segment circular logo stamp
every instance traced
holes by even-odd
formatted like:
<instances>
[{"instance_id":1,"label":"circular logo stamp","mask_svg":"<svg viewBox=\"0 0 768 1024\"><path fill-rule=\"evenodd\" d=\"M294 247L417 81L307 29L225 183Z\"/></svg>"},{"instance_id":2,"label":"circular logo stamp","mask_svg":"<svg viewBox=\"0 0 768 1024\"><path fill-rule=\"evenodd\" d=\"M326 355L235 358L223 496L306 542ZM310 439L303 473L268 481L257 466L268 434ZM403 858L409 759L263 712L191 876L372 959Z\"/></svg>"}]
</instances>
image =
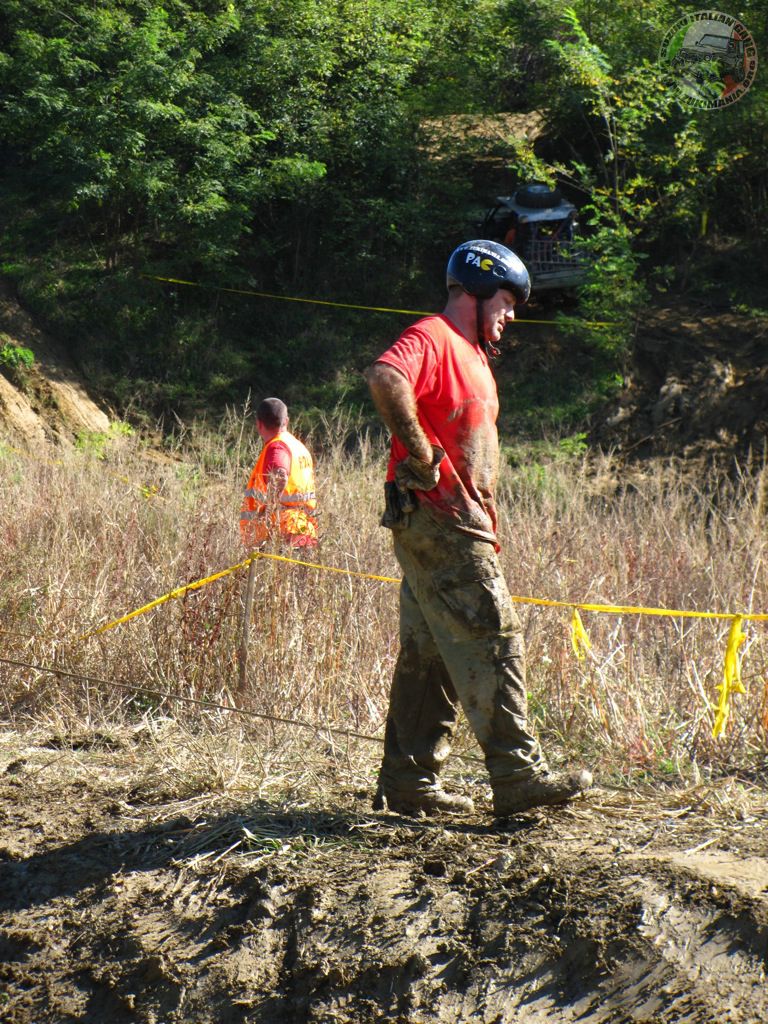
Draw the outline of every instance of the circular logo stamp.
<instances>
[{"instance_id":1,"label":"circular logo stamp","mask_svg":"<svg viewBox=\"0 0 768 1024\"><path fill-rule=\"evenodd\" d=\"M685 104L704 109L714 109L728 105L742 98L753 82L757 68L757 50L753 37L739 20L722 12L705 10L691 13L678 20L665 35L659 55L660 62L670 67L676 79L677 87Z\"/></svg>"}]
</instances>

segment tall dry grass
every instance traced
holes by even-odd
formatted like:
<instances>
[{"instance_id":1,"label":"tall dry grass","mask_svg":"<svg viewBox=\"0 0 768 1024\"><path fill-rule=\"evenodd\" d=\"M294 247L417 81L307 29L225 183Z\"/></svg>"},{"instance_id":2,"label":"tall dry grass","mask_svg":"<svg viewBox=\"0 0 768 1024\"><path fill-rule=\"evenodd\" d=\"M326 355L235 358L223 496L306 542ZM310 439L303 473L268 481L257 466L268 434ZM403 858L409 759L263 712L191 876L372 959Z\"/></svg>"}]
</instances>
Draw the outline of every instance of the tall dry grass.
<instances>
[{"instance_id":1,"label":"tall dry grass","mask_svg":"<svg viewBox=\"0 0 768 1024\"><path fill-rule=\"evenodd\" d=\"M174 450L153 454L131 437L110 442L103 460L79 451L24 457L0 445L0 474L4 499L0 513L0 647L3 658L59 669L91 680L0 662L0 715L17 728L45 722L69 729L168 716L192 729L205 720L227 729L233 716L159 695L166 693L219 704L235 701L247 712L312 723L317 731L302 734L300 745L333 744L333 728L380 736L397 644L397 590L395 585L265 560L258 565L247 693L236 695L245 573L239 571L101 635L80 641L82 634L175 588L242 561L237 522L241 494L257 450L250 424L233 412L215 433L180 436ZM765 472L694 486L676 469L652 469L612 491L599 485L613 470L608 463L573 459L503 472L500 490L502 561L512 594L557 600L731 612L768 611L764 494ZM616 774L758 767L766 755L766 624L749 625L742 666L747 695L735 698L727 736L715 742L710 735L729 622L583 613L593 652L581 663L572 652L568 611L519 605L528 651L531 712L551 760L581 758ZM385 445L341 414L314 426L309 440L316 453L323 543L316 560L331 566L398 577L387 532L379 527ZM238 719L259 752L279 747L291 728L276 721Z\"/></svg>"}]
</instances>

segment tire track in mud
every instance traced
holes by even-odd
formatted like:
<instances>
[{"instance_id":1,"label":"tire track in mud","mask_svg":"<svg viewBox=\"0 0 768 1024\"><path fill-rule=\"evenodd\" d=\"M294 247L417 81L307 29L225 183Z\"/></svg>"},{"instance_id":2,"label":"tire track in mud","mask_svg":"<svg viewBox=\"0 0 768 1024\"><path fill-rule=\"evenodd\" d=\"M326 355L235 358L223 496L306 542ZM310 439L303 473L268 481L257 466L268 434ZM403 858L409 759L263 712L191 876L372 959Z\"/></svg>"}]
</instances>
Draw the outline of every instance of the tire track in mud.
<instances>
[{"instance_id":1,"label":"tire track in mud","mask_svg":"<svg viewBox=\"0 0 768 1024\"><path fill-rule=\"evenodd\" d=\"M716 901L705 884L653 864L654 875L628 874L621 868L596 861L573 868L553 860L544 861L535 846L516 849L514 867L506 868L504 856L495 860L487 872L463 880L461 870L441 879L428 875L409 869L388 870L348 895L344 878L330 888L304 890L302 899L316 910L309 919L294 905L286 912L300 937L284 966L284 989L292 998L294 1019L327 1020L534 1021L764 1021L768 1006L763 990L766 962L765 907L729 895Z\"/></svg>"},{"instance_id":2,"label":"tire track in mud","mask_svg":"<svg viewBox=\"0 0 768 1024\"><path fill-rule=\"evenodd\" d=\"M44 799L20 805L21 788L0 787L0 810L14 840L0 850L0 1020L12 1024L71 1021L164 1024L181 1021L262 1024L475 1021L485 1024L648 1021L658 1024L756 1024L768 1020L768 861L712 847L712 826L704 819L689 826L686 842L709 852L647 850L650 827L628 821L607 823L599 804L512 819L501 831L480 818L433 823L359 813L355 804L333 813L257 803L186 818L170 803L148 823L139 808L60 786L58 811ZM251 837L284 835L253 846L244 857L228 849L245 824ZM759 854L765 822L757 820L752 848Z\"/></svg>"}]
</instances>

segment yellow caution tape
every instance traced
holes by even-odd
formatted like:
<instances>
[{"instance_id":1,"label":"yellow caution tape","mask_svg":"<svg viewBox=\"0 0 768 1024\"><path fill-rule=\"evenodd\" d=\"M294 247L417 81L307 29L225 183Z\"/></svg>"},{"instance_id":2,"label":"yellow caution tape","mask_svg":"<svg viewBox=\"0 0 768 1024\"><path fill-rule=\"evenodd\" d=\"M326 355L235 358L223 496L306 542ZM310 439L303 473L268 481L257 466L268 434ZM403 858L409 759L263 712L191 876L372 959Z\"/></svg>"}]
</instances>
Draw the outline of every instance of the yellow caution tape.
<instances>
[{"instance_id":1,"label":"yellow caution tape","mask_svg":"<svg viewBox=\"0 0 768 1024\"><path fill-rule=\"evenodd\" d=\"M321 305L331 307L416 316L429 316L434 315L434 311L422 311L347 303L309 298L294 297L259 291L220 286L208 286L188 280L141 273L140 276L146 279L167 283L223 292L282 301ZM553 320L531 320L514 317L514 323L539 324L558 324ZM613 322L602 322L584 321L585 326L603 327L616 326Z\"/></svg>"},{"instance_id":2,"label":"yellow caution tape","mask_svg":"<svg viewBox=\"0 0 768 1024\"><path fill-rule=\"evenodd\" d=\"M516 603L538 605L546 607L558 607L613 614L629 614L679 618L691 618L721 620L731 620L738 617L746 621L768 621L768 613L699 612L695 611L638 606L628 606L571 602L519 596L512 595L511 600Z\"/></svg>"},{"instance_id":3,"label":"yellow caution tape","mask_svg":"<svg viewBox=\"0 0 768 1024\"><path fill-rule=\"evenodd\" d=\"M105 632L119 625L142 615L172 599L182 597L188 592L196 590L251 564L252 559L248 558L244 561L212 575L175 589L168 593L129 613L104 625L79 636L76 640L81 641Z\"/></svg>"},{"instance_id":4,"label":"yellow caution tape","mask_svg":"<svg viewBox=\"0 0 768 1024\"><path fill-rule=\"evenodd\" d=\"M243 561L211 575L175 589L168 593L131 612L80 636L79 641L105 632L123 623L138 617L172 599L177 598L246 567L256 558L268 559L375 581L400 584L401 580L397 578L326 565L281 555L257 551ZM543 606L569 608L573 610L572 630L574 635L574 650L579 643L584 651L592 648L578 613L579 610L618 614L629 614L710 619L725 619L759 621L768 621L768 614L746 613L738 615L731 613L703 612L633 606L606 605L559 601L511 595L512 602Z\"/></svg>"},{"instance_id":5,"label":"yellow caution tape","mask_svg":"<svg viewBox=\"0 0 768 1024\"><path fill-rule=\"evenodd\" d=\"M746 639L746 635L741 628L743 617L736 615L732 623L728 638L724 664L723 681L717 688L720 693L713 730L713 738L717 738L723 735L730 713L730 698L732 694L745 694L745 689L741 680L741 668L738 649Z\"/></svg>"},{"instance_id":6,"label":"yellow caution tape","mask_svg":"<svg viewBox=\"0 0 768 1024\"><path fill-rule=\"evenodd\" d=\"M573 649L576 656L579 661L585 660L587 654L591 649L591 643L583 625L578 609L574 608L571 623L571 640Z\"/></svg>"},{"instance_id":7,"label":"yellow caution tape","mask_svg":"<svg viewBox=\"0 0 768 1024\"><path fill-rule=\"evenodd\" d=\"M304 566L311 568L353 576L366 579L397 584L401 584L401 579L337 567L333 567L313 562L305 561L285 556L261 552L254 552L249 560L256 558L264 558Z\"/></svg>"},{"instance_id":8,"label":"yellow caution tape","mask_svg":"<svg viewBox=\"0 0 768 1024\"><path fill-rule=\"evenodd\" d=\"M571 641L576 657L582 662L592 647L578 610L618 614L629 614L708 619L731 619L732 623L729 634L725 658L723 682L718 688L720 694L712 736L716 739L723 734L730 712L730 699L732 694L745 694L737 650L746 638L741 628L742 621L768 621L768 613L745 613L741 614L693 611L636 606L604 605L558 601L517 596L511 596L513 602L549 607L572 608ZM401 579L317 563L291 557L257 551L241 562L221 571L178 588L125 615L80 636L77 640L84 640L107 631L144 614L172 599L181 597L208 584L249 566L258 557L376 581L399 584Z\"/></svg>"},{"instance_id":9,"label":"yellow caution tape","mask_svg":"<svg viewBox=\"0 0 768 1024\"><path fill-rule=\"evenodd\" d=\"M76 639L80 641L101 634L148 612L172 599L183 597L186 593L199 589L208 584L249 566L255 558L265 558L353 576L385 582L400 583L400 579L355 571L342 568L332 567L279 555L260 552L255 552L245 560L211 575L175 589L137 609L102 626L81 635Z\"/></svg>"}]
</instances>

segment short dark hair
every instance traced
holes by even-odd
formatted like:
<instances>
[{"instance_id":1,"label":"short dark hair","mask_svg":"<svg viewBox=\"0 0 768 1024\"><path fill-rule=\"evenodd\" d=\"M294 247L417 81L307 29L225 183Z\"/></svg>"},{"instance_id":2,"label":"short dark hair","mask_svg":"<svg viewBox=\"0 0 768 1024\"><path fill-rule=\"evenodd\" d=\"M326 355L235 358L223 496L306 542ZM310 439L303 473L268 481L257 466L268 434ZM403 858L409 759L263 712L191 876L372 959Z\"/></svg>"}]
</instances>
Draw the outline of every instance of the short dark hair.
<instances>
[{"instance_id":1,"label":"short dark hair","mask_svg":"<svg viewBox=\"0 0 768 1024\"><path fill-rule=\"evenodd\" d=\"M287 423L288 419L288 412L287 407L283 401L275 397L271 397L263 400L258 407L256 411L256 419L269 429L279 429Z\"/></svg>"}]
</instances>

